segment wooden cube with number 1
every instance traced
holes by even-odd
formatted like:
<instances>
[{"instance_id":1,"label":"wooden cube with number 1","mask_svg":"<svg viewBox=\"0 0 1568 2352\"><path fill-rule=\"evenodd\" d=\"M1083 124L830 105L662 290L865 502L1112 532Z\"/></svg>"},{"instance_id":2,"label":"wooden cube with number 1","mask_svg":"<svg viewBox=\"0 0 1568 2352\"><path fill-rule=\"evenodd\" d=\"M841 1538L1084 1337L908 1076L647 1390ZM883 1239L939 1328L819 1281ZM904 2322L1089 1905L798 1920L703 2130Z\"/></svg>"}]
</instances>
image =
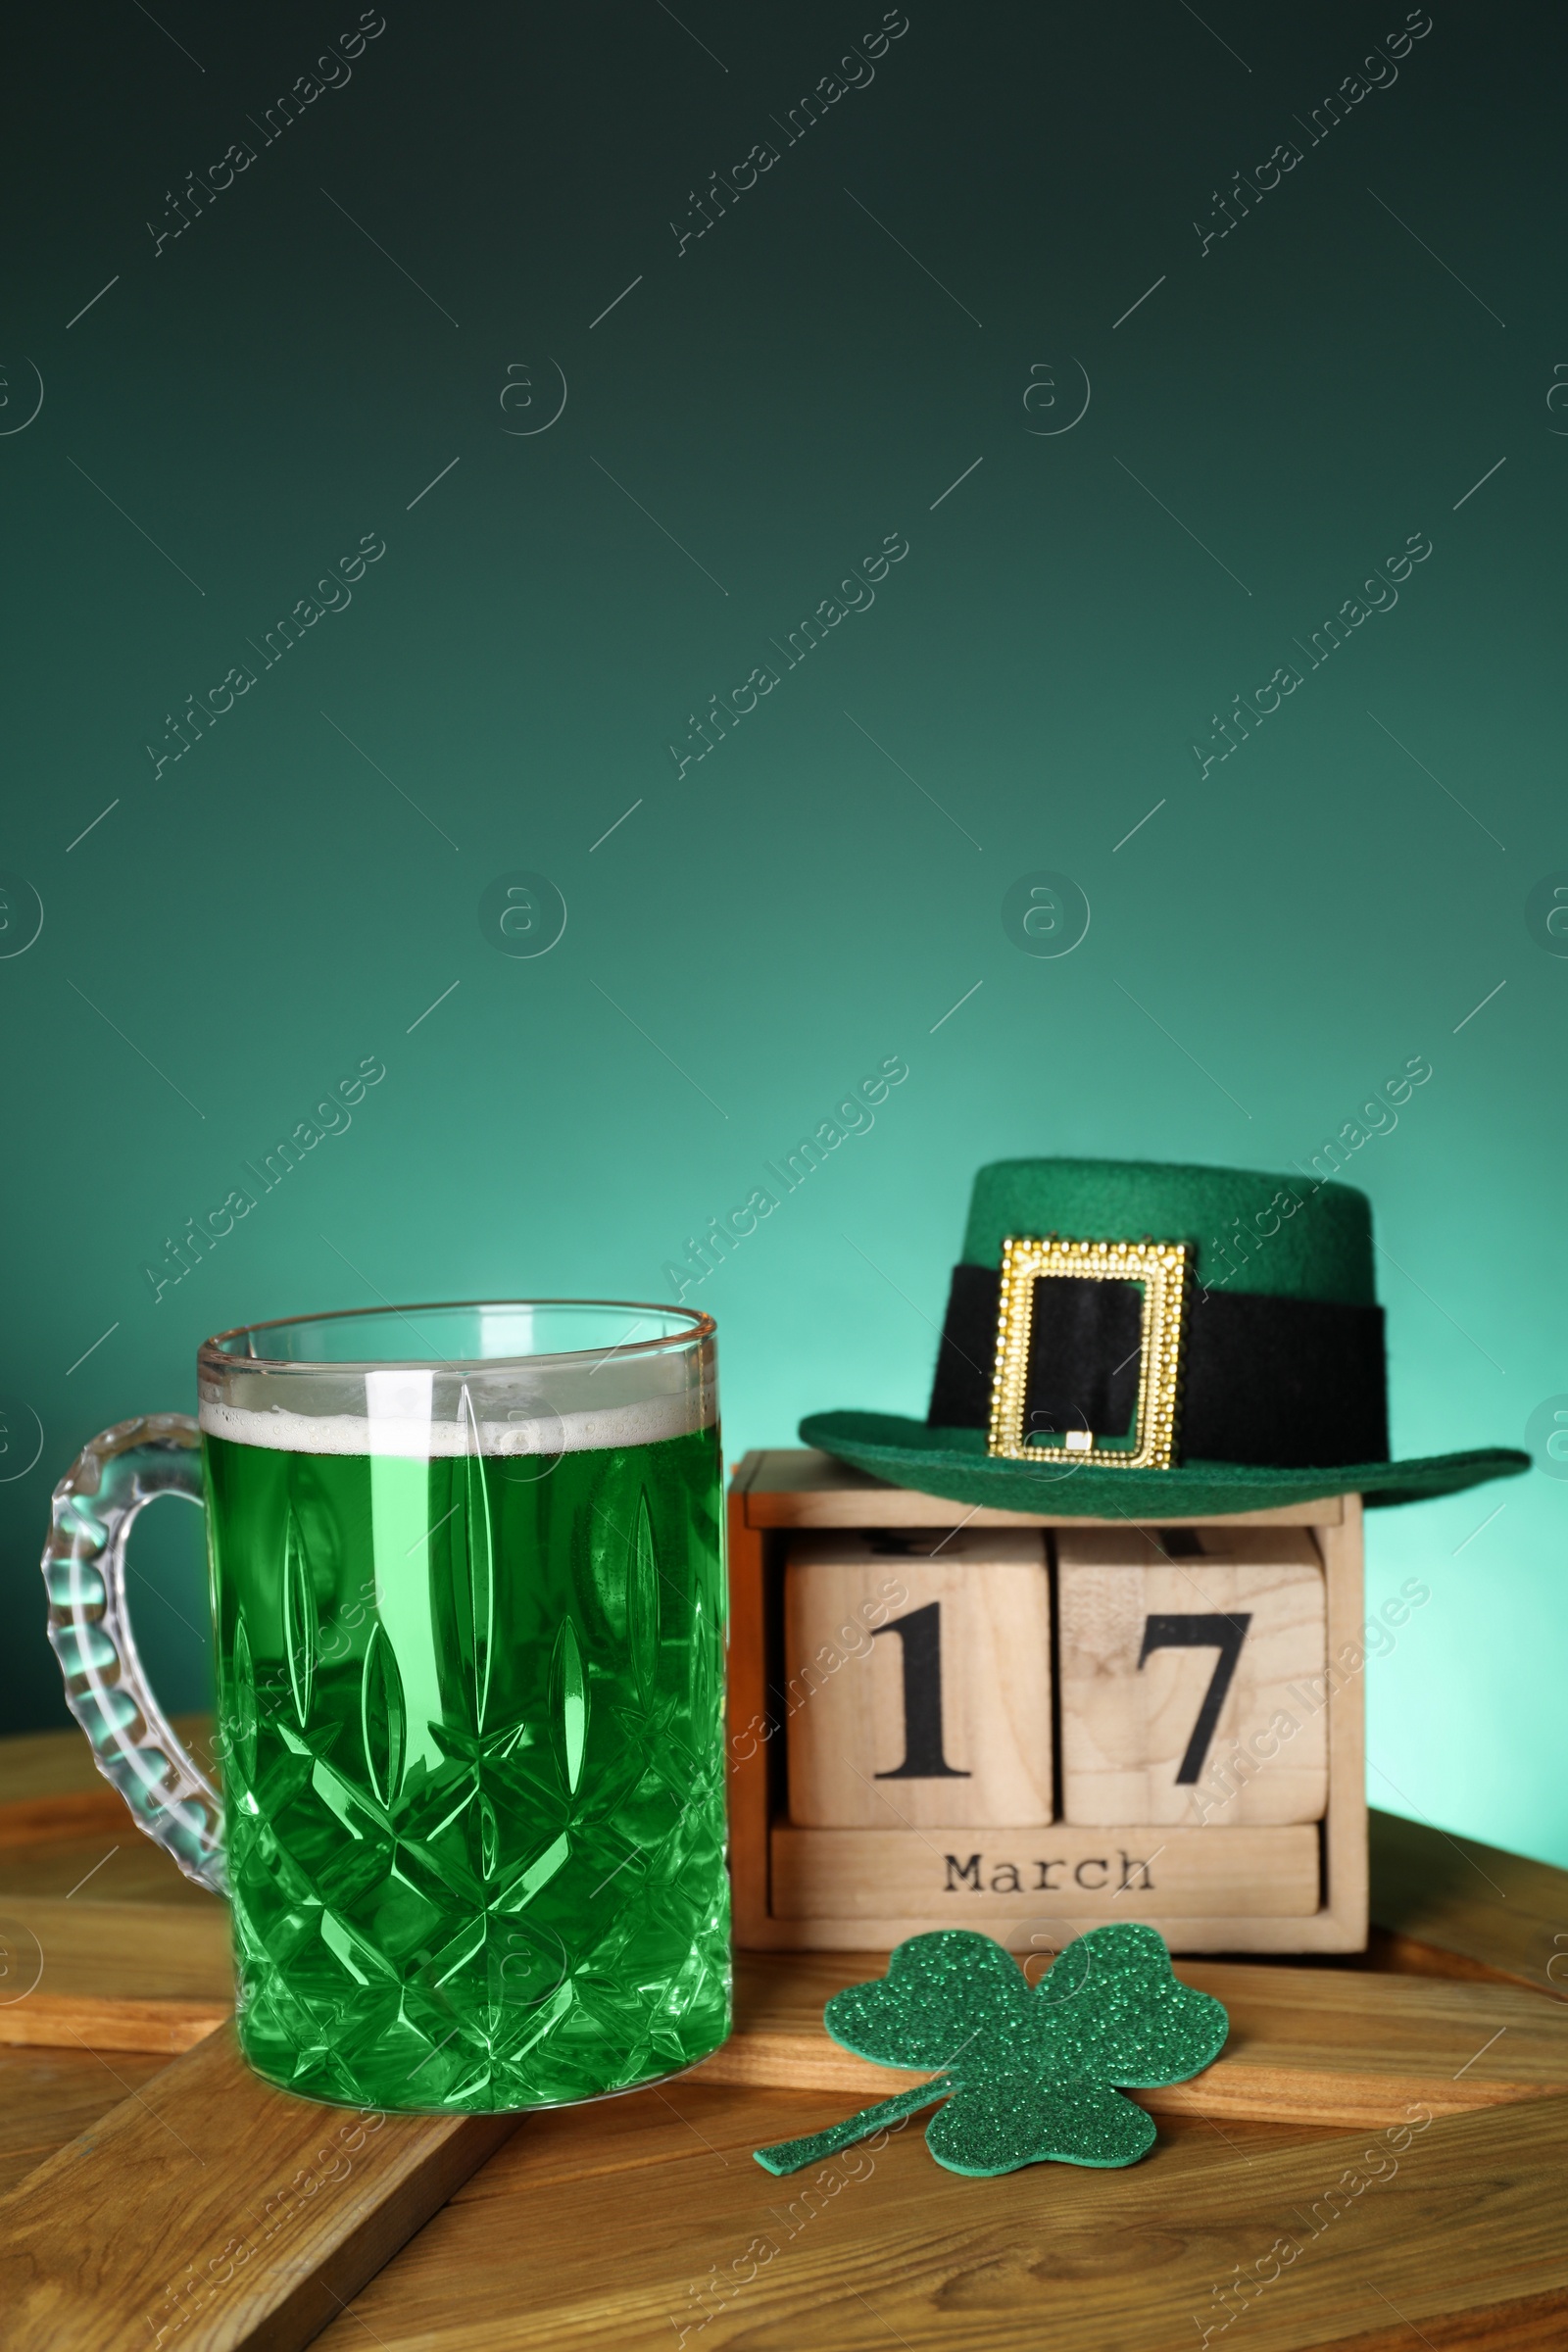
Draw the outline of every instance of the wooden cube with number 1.
<instances>
[{"instance_id":1,"label":"wooden cube with number 1","mask_svg":"<svg viewBox=\"0 0 1568 2352\"><path fill-rule=\"evenodd\" d=\"M869 1541L853 1534L797 1538L783 1574L789 1817L800 1828L886 1829L1050 1822L1053 1810L1050 1587L1044 1544L1037 1532L934 1531Z\"/></svg>"}]
</instances>

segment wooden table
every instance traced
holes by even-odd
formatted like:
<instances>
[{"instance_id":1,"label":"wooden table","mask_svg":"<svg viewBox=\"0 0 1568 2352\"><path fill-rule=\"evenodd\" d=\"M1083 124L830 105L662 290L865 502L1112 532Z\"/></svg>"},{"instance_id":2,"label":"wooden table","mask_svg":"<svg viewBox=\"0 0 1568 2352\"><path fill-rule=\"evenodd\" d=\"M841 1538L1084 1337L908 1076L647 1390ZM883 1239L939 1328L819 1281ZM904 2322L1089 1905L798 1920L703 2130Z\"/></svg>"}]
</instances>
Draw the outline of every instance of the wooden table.
<instances>
[{"instance_id":1,"label":"wooden table","mask_svg":"<svg viewBox=\"0 0 1568 2352\"><path fill-rule=\"evenodd\" d=\"M1459 2345L1539 2352L1568 2344L1568 1875L1386 1816L1373 1815L1374 1946L1364 1962L1179 1962L1179 1974L1226 1999L1234 2030L1224 2057L1193 2084L1149 2096L1160 2135L1148 2160L1113 2174L1047 2164L989 2182L949 2176L924 2151L921 2117L877 2148L779 2180L751 2161L755 2145L814 2131L906 2080L847 2056L820 2031L821 1998L879 1964L856 1955L742 1955L736 2038L706 2068L655 2090L522 2122L392 2118L372 2143L345 2111L309 2107L254 2082L231 2052L224 1911L139 1837L74 1733L0 1742L0 2304L20 2313L4 2342L42 2348L331 2346L424 2352L682 2345L768 2352L963 2346L963 2352L1140 2352L1231 2339L1248 2352L1329 2345L1383 2352Z\"/></svg>"}]
</instances>

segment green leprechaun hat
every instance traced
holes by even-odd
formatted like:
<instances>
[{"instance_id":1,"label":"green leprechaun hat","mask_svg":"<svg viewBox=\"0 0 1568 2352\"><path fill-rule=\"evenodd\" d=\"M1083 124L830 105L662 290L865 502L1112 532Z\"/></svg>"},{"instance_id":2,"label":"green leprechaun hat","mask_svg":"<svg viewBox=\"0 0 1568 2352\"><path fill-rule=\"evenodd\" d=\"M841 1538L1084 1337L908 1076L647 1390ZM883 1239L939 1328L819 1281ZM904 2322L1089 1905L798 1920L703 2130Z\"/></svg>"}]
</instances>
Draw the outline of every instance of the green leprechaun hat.
<instances>
[{"instance_id":1,"label":"green leprechaun hat","mask_svg":"<svg viewBox=\"0 0 1568 2352\"><path fill-rule=\"evenodd\" d=\"M883 1480L965 1503L1065 1516L1212 1516L1358 1492L1370 1505L1411 1502L1529 1469L1529 1454L1500 1447L1396 1461L1389 1458L1383 1308L1376 1303L1370 1200L1340 1183L1229 1169L1153 1163L1043 1158L994 1162L976 1175L960 1264L955 1269L927 1420L856 1410L814 1414L801 1423L800 1438Z\"/></svg>"}]
</instances>

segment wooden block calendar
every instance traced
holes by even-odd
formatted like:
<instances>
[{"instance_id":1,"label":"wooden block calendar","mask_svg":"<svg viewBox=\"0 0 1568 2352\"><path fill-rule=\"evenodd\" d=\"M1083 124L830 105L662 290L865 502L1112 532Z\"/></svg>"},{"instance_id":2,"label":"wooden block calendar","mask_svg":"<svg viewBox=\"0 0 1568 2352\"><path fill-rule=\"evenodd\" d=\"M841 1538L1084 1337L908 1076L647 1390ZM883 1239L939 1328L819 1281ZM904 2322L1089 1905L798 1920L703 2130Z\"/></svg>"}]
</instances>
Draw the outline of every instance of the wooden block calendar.
<instances>
[{"instance_id":1,"label":"wooden block calendar","mask_svg":"<svg viewBox=\"0 0 1568 2352\"><path fill-rule=\"evenodd\" d=\"M1348 1951L1365 1947L1367 1885L1360 1500L1350 1495L1202 1522L1163 1517L1146 1527L970 1507L876 1481L822 1454L793 1449L744 1457L729 1502L731 1604L729 1774L735 1936L742 1948L872 1949L935 1927L976 1927L1018 1950L1053 1948L1092 1926L1132 1917L1155 1926L1175 1951Z\"/></svg>"}]
</instances>

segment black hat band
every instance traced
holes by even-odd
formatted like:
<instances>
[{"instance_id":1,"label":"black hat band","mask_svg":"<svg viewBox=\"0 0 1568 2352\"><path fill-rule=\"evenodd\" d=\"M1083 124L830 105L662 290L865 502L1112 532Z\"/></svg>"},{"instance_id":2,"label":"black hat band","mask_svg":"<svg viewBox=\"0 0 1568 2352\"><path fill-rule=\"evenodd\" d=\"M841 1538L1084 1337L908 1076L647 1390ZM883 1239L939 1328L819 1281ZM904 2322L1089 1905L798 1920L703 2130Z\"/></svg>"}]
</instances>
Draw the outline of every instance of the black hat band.
<instances>
[{"instance_id":1,"label":"black hat band","mask_svg":"<svg viewBox=\"0 0 1568 2352\"><path fill-rule=\"evenodd\" d=\"M1179 1420L1179 1453L1184 1459L1301 1468L1389 1460L1383 1311L1381 1307L1194 1288L1187 1305ZM1143 1294L1135 1282L1058 1277L1037 1282L1026 1384L1025 1431L1060 1443L1067 1430L1090 1430L1102 1441L1129 1433L1136 1412ZM927 1419L936 1429L990 1427L1001 1278L997 1269L961 1264L955 1268Z\"/></svg>"}]
</instances>

